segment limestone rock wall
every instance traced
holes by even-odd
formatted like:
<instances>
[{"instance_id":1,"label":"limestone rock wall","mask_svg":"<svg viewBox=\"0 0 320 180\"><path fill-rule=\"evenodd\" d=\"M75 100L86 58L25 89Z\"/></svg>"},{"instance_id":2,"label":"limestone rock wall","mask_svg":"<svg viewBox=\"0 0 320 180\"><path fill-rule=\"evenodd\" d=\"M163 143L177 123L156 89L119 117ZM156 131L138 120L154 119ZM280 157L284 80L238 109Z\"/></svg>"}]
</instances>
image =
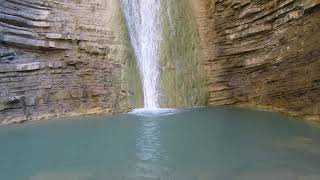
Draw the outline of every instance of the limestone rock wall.
<instances>
[{"instance_id":1,"label":"limestone rock wall","mask_svg":"<svg viewBox=\"0 0 320 180\"><path fill-rule=\"evenodd\" d=\"M202 57L202 53L200 45L200 37L196 20L193 11L193 5L190 0L162 0L162 38L160 63L161 69L161 104L164 107L184 107L205 106L207 102L207 98L208 94L207 89L207 83L206 72L204 68L204 58Z\"/></svg>"},{"instance_id":2,"label":"limestone rock wall","mask_svg":"<svg viewBox=\"0 0 320 180\"><path fill-rule=\"evenodd\" d=\"M208 23L211 19L214 23L214 32L207 34L203 31L202 35L203 39L212 39L213 45L209 42L201 41L209 47L213 47L213 50L207 51L209 55L207 59L210 97L209 98L209 105L226 104L236 104L271 108L312 119L319 120L320 114L320 0L215 0L214 2L206 1L209 5L206 10L210 12L205 19ZM205 30L208 25L200 25Z\"/></svg>"},{"instance_id":3,"label":"limestone rock wall","mask_svg":"<svg viewBox=\"0 0 320 180\"><path fill-rule=\"evenodd\" d=\"M164 24L163 33L165 41L162 46L162 87L165 94L163 104L169 106L216 105L233 104L274 109L320 121L320 0L190 0L180 1L166 0L162 11ZM65 116L95 113L111 113L124 112L133 107L141 107L142 95L137 69L121 9L119 0L0 0L0 124L58 116ZM207 72L203 71L203 64ZM206 88L208 84L208 94Z\"/></svg>"},{"instance_id":4,"label":"limestone rock wall","mask_svg":"<svg viewBox=\"0 0 320 180\"><path fill-rule=\"evenodd\" d=\"M127 111L130 107L127 101L129 90L126 81L126 60L130 50L125 29L125 25L121 12L119 0L0 0L0 123L7 123L38 119L56 116L98 113L110 113Z\"/></svg>"}]
</instances>

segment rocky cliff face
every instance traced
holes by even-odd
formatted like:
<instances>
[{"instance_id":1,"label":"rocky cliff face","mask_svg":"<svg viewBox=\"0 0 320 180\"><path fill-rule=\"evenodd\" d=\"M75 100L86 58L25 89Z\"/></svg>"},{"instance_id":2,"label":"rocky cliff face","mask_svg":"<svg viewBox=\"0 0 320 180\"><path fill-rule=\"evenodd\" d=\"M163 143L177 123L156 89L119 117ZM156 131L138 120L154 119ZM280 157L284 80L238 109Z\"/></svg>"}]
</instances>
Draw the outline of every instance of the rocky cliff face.
<instances>
[{"instance_id":1,"label":"rocky cliff face","mask_svg":"<svg viewBox=\"0 0 320 180\"><path fill-rule=\"evenodd\" d=\"M208 105L241 105L274 109L320 121L320 0L191 0L181 1L165 0L163 4L162 17L164 41L161 52L162 79L161 84L164 92L163 103L170 106L204 105L208 100ZM58 0L0 0L0 124L4 123L45 118L55 116L101 113L125 112L133 106L137 107L141 106L141 88L133 53L122 14L119 0Z\"/></svg>"},{"instance_id":2,"label":"rocky cliff face","mask_svg":"<svg viewBox=\"0 0 320 180\"><path fill-rule=\"evenodd\" d=\"M161 56L160 62L161 70L161 83L162 93L161 102L164 107L185 107L202 106L206 105L208 95L207 88L207 83L206 72L204 68L204 59L202 55L202 51L200 45L200 37L196 20L193 11L193 5L190 0L164 0L162 3L162 33ZM194 4L200 3L199 1Z\"/></svg>"},{"instance_id":3,"label":"rocky cliff face","mask_svg":"<svg viewBox=\"0 0 320 180\"><path fill-rule=\"evenodd\" d=\"M127 111L129 107L128 100L128 84L125 78L128 63L134 67L134 63L128 61L131 50L127 40L127 36L119 2L118 0L92 0L88 1L80 0L62 0L58 1L46 0L0 0L0 123L18 122L26 120L40 119L55 116L87 114L103 112L107 113Z\"/></svg>"},{"instance_id":4,"label":"rocky cliff face","mask_svg":"<svg viewBox=\"0 0 320 180\"><path fill-rule=\"evenodd\" d=\"M236 104L271 108L316 120L320 120L320 21L320 0L216 0L213 2L208 1L207 5L207 18L202 18L207 22L211 20L214 22L214 31L208 35L206 30L202 31L203 40L208 37L210 41L203 41L207 48L213 47L212 50L207 51L208 72L210 96L209 101L209 105L226 104ZM206 24L200 25L204 30L207 26Z\"/></svg>"}]
</instances>

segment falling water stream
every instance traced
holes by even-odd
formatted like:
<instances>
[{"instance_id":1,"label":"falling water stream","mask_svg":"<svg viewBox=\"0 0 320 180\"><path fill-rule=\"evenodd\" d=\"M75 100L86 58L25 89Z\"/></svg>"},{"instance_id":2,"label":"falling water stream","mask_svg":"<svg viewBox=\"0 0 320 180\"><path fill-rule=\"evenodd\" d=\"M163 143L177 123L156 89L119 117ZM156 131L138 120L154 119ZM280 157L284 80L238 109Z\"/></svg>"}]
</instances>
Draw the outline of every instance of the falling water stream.
<instances>
[{"instance_id":1,"label":"falling water stream","mask_svg":"<svg viewBox=\"0 0 320 180\"><path fill-rule=\"evenodd\" d=\"M122 0L122 5L127 24L132 46L135 52L136 57L142 82L144 97L144 109L155 109L159 108L159 89L158 85L159 79L159 65L161 33L160 16L160 0Z\"/></svg>"}]
</instances>

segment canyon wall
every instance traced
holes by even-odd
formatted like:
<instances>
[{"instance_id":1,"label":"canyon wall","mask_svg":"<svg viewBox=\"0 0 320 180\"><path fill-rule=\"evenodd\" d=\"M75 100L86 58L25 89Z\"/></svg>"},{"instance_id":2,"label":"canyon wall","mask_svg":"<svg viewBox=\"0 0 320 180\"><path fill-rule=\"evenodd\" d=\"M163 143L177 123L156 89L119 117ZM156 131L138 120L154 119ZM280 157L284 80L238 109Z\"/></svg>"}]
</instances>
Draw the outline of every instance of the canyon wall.
<instances>
[{"instance_id":1,"label":"canyon wall","mask_svg":"<svg viewBox=\"0 0 320 180\"><path fill-rule=\"evenodd\" d=\"M161 101L162 106L167 107L186 107L203 106L207 104L207 97L208 97L206 73L204 65L205 60L202 55L203 54L200 45L200 36L196 19L193 12L193 5L190 0L164 0L162 3L162 33L161 56L160 62L161 70L161 90L162 94Z\"/></svg>"},{"instance_id":2,"label":"canyon wall","mask_svg":"<svg viewBox=\"0 0 320 180\"><path fill-rule=\"evenodd\" d=\"M320 0L164 0L162 4L162 26L163 41L161 47L161 85L162 91L161 104L165 107L179 107L209 105L236 105L263 108L281 111L306 118L320 121ZM0 0L0 124L33 120L57 116L67 116L97 113L115 113L126 112L132 108L142 106L141 85L133 51L129 39L119 0Z\"/></svg>"},{"instance_id":3,"label":"canyon wall","mask_svg":"<svg viewBox=\"0 0 320 180\"><path fill-rule=\"evenodd\" d=\"M139 83L135 74L138 74L135 65L134 56L129 42L119 0L61 0L57 1L47 0L0 0L0 124L45 118L57 116L67 116L97 113L115 113L128 111L131 107L130 101L138 88L129 88L130 84L135 86ZM130 83L127 74L130 73Z\"/></svg>"},{"instance_id":4,"label":"canyon wall","mask_svg":"<svg viewBox=\"0 0 320 180\"><path fill-rule=\"evenodd\" d=\"M217 0L213 1L207 0L198 12L198 20L200 27L200 32L205 49L208 73L209 89L209 105L233 104L271 109L286 112L292 115L302 116L309 119L320 120L320 0Z\"/></svg>"}]
</instances>

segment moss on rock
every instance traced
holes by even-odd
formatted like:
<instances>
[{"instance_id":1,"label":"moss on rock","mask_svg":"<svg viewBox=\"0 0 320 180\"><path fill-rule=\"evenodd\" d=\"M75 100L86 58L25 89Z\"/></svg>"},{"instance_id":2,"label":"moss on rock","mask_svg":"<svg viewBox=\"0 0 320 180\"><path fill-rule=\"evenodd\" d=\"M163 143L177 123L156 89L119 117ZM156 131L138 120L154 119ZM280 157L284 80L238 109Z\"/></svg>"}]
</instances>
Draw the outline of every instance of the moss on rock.
<instances>
[{"instance_id":1,"label":"moss on rock","mask_svg":"<svg viewBox=\"0 0 320 180\"><path fill-rule=\"evenodd\" d=\"M202 63L199 34L196 22L191 9L190 2L185 0L168 0L162 2L162 32L163 36L161 47L161 58L160 62L161 70L161 84L162 92L161 105L167 107L185 107L206 105L207 101L207 83L206 74L203 63Z\"/></svg>"},{"instance_id":2,"label":"moss on rock","mask_svg":"<svg viewBox=\"0 0 320 180\"><path fill-rule=\"evenodd\" d=\"M121 7L120 0L117 1L119 9L116 14L114 24L115 32L121 33L117 36L121 39L118 40L124 45L123 53L119 53L123 55L123 61L124 66L121 78L121 81L117 82L122 82L121 87L122 85L122 90L125 90L126 97L126 101L123 103L118 103L122 106L127 107L130 109L143 107L143 95L140 77L138 67L136 61L136 59L132 45L131 45L129 33L127 27L125 18Z\"/></svg>"}]
</instances>

